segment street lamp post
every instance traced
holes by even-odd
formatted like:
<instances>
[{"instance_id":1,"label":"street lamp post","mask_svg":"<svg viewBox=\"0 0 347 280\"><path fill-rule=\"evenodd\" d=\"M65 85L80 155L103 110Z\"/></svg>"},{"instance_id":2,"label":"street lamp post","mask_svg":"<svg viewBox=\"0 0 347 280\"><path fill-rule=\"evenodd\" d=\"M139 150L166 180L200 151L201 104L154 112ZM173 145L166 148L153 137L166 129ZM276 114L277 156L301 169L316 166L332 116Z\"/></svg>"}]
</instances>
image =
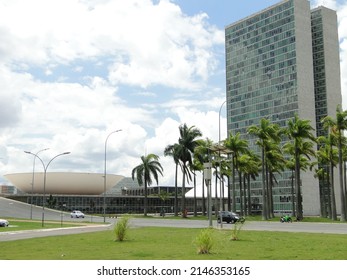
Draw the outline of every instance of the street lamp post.
<instances>
[{"instance_id":1,"label":"street lamp post","mask_svg":"<svg viewBox=\"0 0 347 280\"><path fill-rule=\"evenodd\" d=\"M121 131L121 129L113 131L110 133L109 133L107 137L106 136L104 151L104 188L103 205L103 210L104 224L106 221L106 162L107 146L107 142L109 137L114 133Z\"/></svg>"},{"instance_id":2,"label":"street lamp post","mask_svg":"<svg viewBox=\"0 0 347 280\"><path fill-rule=\"evenodd\" d=\"M220 185L220 227L223 228L222 217L222 212L223 208L222 206L223 202L222 191L222 182L221 165L221 154L219 149L219 157L220 165L219 163L220 173L220 179L219 177ZM218 145L220 145L221 139L221 130L220 126L221 120L221 111L223 106L226 102L226 100L221 104L219 112L219 140Z\"/></svg>"},{"instance_id":3,"label":"street lamp post","mask_svg":"<svg viewBox=\"0 0 347 280\"><path fill-rule=\"evenodd\" d=\"M35 163L37 155L41 152L48 150L50 148L45 148L47 149L43 149L34 154L33 167L32 178L32 182L31 186L32 184L31 195L31 201L30 205L31 203L30 215L30 219L32 219L32 215L33 199L34 185L35 169ZM32 154L29 152L25 151L23 152L27 153Z\"/></svg>"},{"instance_id":4,"label":"street lamp post","mask_svg":"<svg viewBox=\"0 0 347 280\"><path fill-rule=\"evenodd\" d=\"M24 152L32 155L36 158L38 158L41 162L43 166L44 170L44 179L43 190L42 215L42 227L44 227L44 223L45 205L45 198L46 180L46 175L48 167L53 160L58 157L64 155L70 154L70 152L66 152L59 154L54 157L45 165L42 159L36 154L26 151Z\"/></svg>"},{"instance_id":5,"label":"street lamp post","mask_svg":"<svg viewBox=\"0 0 347 280\"><path fill-rule=\"evenodd\" d=\"M203 174L205 182L207 188L208 198L208 213L209 227L212 227L212 203L211 184L212 174L211 170L212 166L210 156L209 157L209 162L205 163L204 164L204 174Z\"/></svg>"}]
</instances>

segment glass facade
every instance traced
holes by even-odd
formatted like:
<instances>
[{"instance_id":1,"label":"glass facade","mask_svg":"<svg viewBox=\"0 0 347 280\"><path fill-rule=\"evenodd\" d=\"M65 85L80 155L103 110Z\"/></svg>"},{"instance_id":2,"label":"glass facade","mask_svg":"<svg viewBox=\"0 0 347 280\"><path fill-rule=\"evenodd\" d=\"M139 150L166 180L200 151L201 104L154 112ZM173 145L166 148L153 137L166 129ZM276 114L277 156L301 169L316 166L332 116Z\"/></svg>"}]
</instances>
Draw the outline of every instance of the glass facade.
<instances>
[{"instance_id":1,"label":"glass facade","mask_svg":"<svg viewBox=\"0 0 347 280\"><path fill-rule=\"evenodd\" d=\"M324 46L323 25L322 10L317 9L311 13L312 34L313 66L314 73L315 91L315 102L316 114L317 132L317 136L326 135L324 131L321 123L321 119L327 116L327 93L326 86L325 63Z\"/></svg>"},{"instance_id":2,"label":"glass facade","mask_svg":"<svg viewBox=\"0 0 347 280\"><path fill-rule=\"evenodd\" d=\"M291 0L249 19L248 19L226 28L226 74L228 109L228 131L239 132L247 138L246 130L250 125L257 124L261 118L268 118L273 122L285 126L287 120L293 117L298 108L296 87L297 87L295 30L294 8Z\"/></svg>"},{"instance_id":3,"label":"glass facade","mask_svg":"<svg viewBox=\"0 0 347 280\"><path fill-rule=\"evenodd\" d=\"M65 195L53 195L52 198L54 199L55 203L49 207L55 209L69 212L73 210L79 210L87 214L103 214L103 196L87 196ZM110 216L127 213L135 213L139 214L143 213L144 200L144 196L126 195L122 195L120 196L106 196L106 214ZM148 213L159 213L163 208L166 213L174 213L174 197L170 196L163 200L157 196L148 196ZM29 195L21 195L7 196L7 198L30 204L32 200L33 205L42 206L43 196L35 194L32 199ZM186 209L190 212L194 212L194 199L190 197L186 197ZM197 198L197 212L201 213L203 201L202 198ZM181 196L178 199L178 209L181 210ZM227 203L225 199L223 203ZM48 199L48 194L45 199ZM214 206L212 210L214 211Z\"/></svg>"},{"instance_id":4,"label":"glass facade","mask_svg":"<svg viewBox=\"0 0 347 280\"><path fill-rule=\"evenodd\" d=\"M241 133L242 137L248 140L251 148L259 153L259 149L255 144L255 139L247 134L247 128L252 125L257 125L262 118L266 118L282 127L286 126L287 120L293 118L298 109L297 82L297 67L294 1L286 1L254 16L245 19L227 27L225 31L226 55L226 73L228 130L234 134ZM275 212L291 212L291 196L292 176L291 172L287 171L277 178L278 183L273 189ZM262 200L262 180L260 175L251 185L252 208L254 212L261 210ZM237 209L239 204L237 199Z\"/></svg>"},{"instance_id":5,"label":"glass facade","mask_svg":"<svg viewBox=\"0 0 347 280\"><path fill-rule=\"evenodd\" d=\"M255 138L247 133L248 127L259 124L260 120L264 118L285 128L288 120L293 118L296 112L300 116L300 112L310 110L309 114L316 123L317 136L324 134L320 120L328 114L326 81L327 81L325 64L324 49L326 45L323 34L325 20L322 16L320 8L310 11L309 1L288 0L283 1L260 12L230 25L225 28L226 74L227 122L227 130L233 134L240 133L243 138L249 141L250 148L261 154L255 143ZM291 198L292 172L288 170L276 178L278 183L273 188L275 212L291 212L292 206ZM262 180L261 175L251 184L252 209L257 210L262 208ZM313 88L315 93L312 97L312 106L305 104L303 107L301 96L314 94L306 90ZM304 81L303 74L306 69L313 70L312 82ZM312 55L312 57L303 63L302 58ZM335 64L339 68L339 61ZM302 49L303 43L306 49ZM333 32L337 32L337 28Z\"/></svg>"}]
</instances>

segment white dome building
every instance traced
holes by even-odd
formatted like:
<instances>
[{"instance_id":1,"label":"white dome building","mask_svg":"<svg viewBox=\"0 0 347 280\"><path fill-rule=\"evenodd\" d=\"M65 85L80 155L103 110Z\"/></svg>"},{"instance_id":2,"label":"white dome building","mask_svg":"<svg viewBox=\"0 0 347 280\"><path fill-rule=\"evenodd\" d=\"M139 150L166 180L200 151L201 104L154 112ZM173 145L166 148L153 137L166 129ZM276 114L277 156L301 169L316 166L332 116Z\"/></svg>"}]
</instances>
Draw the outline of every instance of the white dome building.
<instances>
[{"instance_id":1,"label":"white dome building","mask_svg":"<svg viewBox=\"0 0 347 280\"><path fill-rule=\"evenodd\" d=\"M46 172L46 180L45 193L54 194L79 195L101 195L104 191L104 173L82 173L60 172ZM34 183L32 187L33 177L33 173L16 173L3 175L5 178L21 191L27 193L44 193L44 172L34 173ZM111 174L106 174L106 191L113 187L123 179L123 176Z\"/></svg>"}]
</instances>

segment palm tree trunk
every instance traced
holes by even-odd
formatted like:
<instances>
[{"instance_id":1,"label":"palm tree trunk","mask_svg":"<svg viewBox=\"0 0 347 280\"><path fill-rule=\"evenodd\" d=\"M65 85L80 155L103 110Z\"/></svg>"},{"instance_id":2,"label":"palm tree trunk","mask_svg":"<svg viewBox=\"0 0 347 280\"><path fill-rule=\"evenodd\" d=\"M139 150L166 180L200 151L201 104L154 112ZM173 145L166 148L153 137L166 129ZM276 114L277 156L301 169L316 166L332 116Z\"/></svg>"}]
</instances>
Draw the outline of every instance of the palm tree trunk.
<instances>
[{"instance_id":1,"label":"palm tree trunk","mask_svg":"<svg viewBox=\"0 0 347 280\"><path fill-rule=\"evenodd\" d=\"M248 203L248 215L251 215L252 214L251 210L252 212L251 196L251 186L250 188L251 182L251 177L249 174L247 177L247 187Z\"/></svg>"},{"instance_id":2,"label":"palm tree trunk","mask_svg":"<svg viewBox=\"0 0 347 280\"><path fill-rule=\"evenodd\" d=\"M223 201L222 206L222 210L225 211L225 205L224 201L225 197L224 189L225 185L224 178L222 181L222 203Z\"/></svg>"},{"instance_id":3,"label":"palm tree trunk","mask_svg":"<svg viewBox=\"0 0 347 280\"><path fill-rule=\"evenodd\" d=\"M145 191L144 196L144 216L147 216L148 200L147 197L147 181L145 178L144 185L144 193Z\"/></svg>"},{"instance_id":4,"label":"palm tree trunk","mask_svg":"<svg viewBox=\"0 0 347 280\"><path fill-rule=\"evenodd\" d=\"M198 216L197 215L197 205L196 190L196 175L194 172L194 217Z\"/></svg>"},{"instance_id":5,"label":"palm tree trunk","mask_svg":"<svg viewBox=\"0 0 347 280\"><path fill-rule=\"evenodd\" d=\"M231 185L230 183L231 179L229 175L227 181L228 186L227 188L228 192L227 197L227 206L228 211L231 211Z\"/></svg>"},{"instance_id":6,"label":"palm tree trunk","mask_svg":"<svg viewBox=\"0 0 347 280\"><path fill-rule=\"evenodd\" d=\"M263 201L262 202L262 220L267 220L267 199L266 190L265 173L265 147L262 147L262 197Z\"/></svg>"},{"instance_id":7,"label":"palm tree trunk","mask_svg":"<svg viewBox=\"0 0 347 280\"><path fill-rule=\"evenodd\" d=\"M217 211L218 207L217 203L218 203L217 189L218 187L218 171L216 167L215 185L215 192L214 207L215 216L217 217L218 213Z\"/></svg>"},{"instance_id":8,"label":"palm tree trunk","mask_svg":"<svg viewBox=\"0 0 347 280\"><path fill-rule=\"evenodd\" d=\"M274 179L274 175L272 171L270 171L269 176L270 180L269 185L269 216L270 218L274 218L274 208L273 195Z\"/></svg>"},{"instance_id":9,"label":"palm tree trunk","mask_svg":"<svg viewBox=\"0 0 347 280\"><path fill-rule=\"evenodd\" d=\"M183 172L182 188L181 192L182 190L181 201L181 206L182 218L186 218L187 217L186 213L186 209L185 192L185 186L186 174L186 170L184 165Z\"/></svg>"},{"instance_id":10,"label":"palm tree trunk","mask_svg":"<svg viewBox=\"0 0 347 280\"><path fill-rule=\"evenodd\" d=\"M292 170L291 185L291 194L292 210L292 216L294 217L296 216L295 205L294 189L294 172L295 174L294 170Z\"/></svg>"},{"instance_id":11,"label":"palm tree trunk","mask_svg":"<svg viewBox=\"0 0 347 280\"><path fill-rule=\"evenodd\" d=\"M299 156L298 149L299 148L295 147L295 184L296 202L296 214L297 220L302 220L303 216L302 210L301 199L300 180L300 160Z\"/></svg>"},{"instance_id":12,"label":"palm tree trunk","mask_svg":"<svg viewBox=\"0 0 347 280\"><path fill-rule=\"evenodd\" d=\"M347 176L346 171L347 173L346 165L346 161L343 161L343 171L344 177L343 175L344 179L344 190L345 198L346 216L347 214Z\"/></svg>"},{"instance_id":13,"label":"palm tree trunk","mask_svg":"<svg viewBox=\"0 0 347 280\"><path fill-rule=\"evenodd\" d=\"M235 157L236 156L232 155L232 211L235 212L236 212L236 203L235 186Z\"/></svg>"},{"instance_id":14,"label":"palm tree trunk","mask_svg":"<svg viewBox=\"0 0 347 280\"><path fill-rule=\"evenodd\" d=\"M202 177L202 215L205 216L206 214L206 208L205 193L205 183L204 174Z\"/></svg>"},{"instance_id":15,"label":"palm tree trunk","mask_svg":"<svg viewBox=\"0 0 347 280\"><path fill-rule=\"evenodd\" d=\"M178 178L178 165L176 162L175 173L175 186L174 203L174 215L177 216L178 216L178 188L177 184Z\"/></svg>"},{"instance_id":16,"label":"palm tree trunk","mask_svg":"<svg viewBox=\"0 0 347 280\"><path fill-rule=\"evenodd\" d=\"M325 200L324 187L325 183L324 172L322 176L319 180L319 185L320 203L321 207L320 212L320 216L326 218L327 216L326 205Z\"/></svg>"},{"instance_id":17,"label":"palm tree trunk","mask_svg":"<svg viewBox=\"0 0 347 280\"><path fill-rule=\"evenodd\" d=\"M327 199L326 203L327 207L328 216L331 220L332 218L332 202L331 197L332 199L331 191L330 178L330 174L328 171L327 176L327 196L326 194Z\"/></svg>"},{"instance_id":18,"label":"palm tree trunk","mask_svg":"<svg viewBox=\"0 0 347 280\"><path fill-rule=\"evenodd\" d=\"M247 216L248 204L250 203L248 202L247 189L246 180L247 176L248 175L244 174L243 179L243 190L244 206L244 216Z\"/></svg>"},{"instance_id":19,"label":"palm tree trunk","mask_svg":"<svg viewBox=\"0 0 347 280\"><path fill-rule=\"evenodd\" d=\"M240 207L240 215L242 216L244 215L243 200L242 184L242 175L241 171L237 172L239 173L239 191Z\"/></svg>"},{"instance_id":20,"label":"palm tree trunk","mask_svg":"<svg viewBox=\"0 0 347 280\"><path fill-rule=\"evenodd\" d=\"M270 175L268 165L266 162L265 166L266 166L265 170L266 174L266 183L267 201L267 218L268 220L271 216L271 192L270 187L271 173Z\"/></svg>"},{"instance_id":21,"label":"palm tree trunk","mask_svg":"<svg viewBox=\"0 0 347 280\"><path fill-rule=\"evenodd\" d=\"M338 146L339 160L339 172L340 194L341 212L341 222L345 222L346 220L346 213L345 196L343 184L343 167L342 152L342 148L341 131L339 131L339 136L340 134Z\"/></svg>"},{"instance_id":22,"label":"palm tree trunk","mask_svg":"<svg viewBox=\"0 0 347 280\"><path fill-rule=\"evenodd\" d=\"M331 218L333 221L337 220L336 202L335 198L334 181L334 168L332 162L330 165L330 185L331 203Z\"/></svg>"}]
</instances>

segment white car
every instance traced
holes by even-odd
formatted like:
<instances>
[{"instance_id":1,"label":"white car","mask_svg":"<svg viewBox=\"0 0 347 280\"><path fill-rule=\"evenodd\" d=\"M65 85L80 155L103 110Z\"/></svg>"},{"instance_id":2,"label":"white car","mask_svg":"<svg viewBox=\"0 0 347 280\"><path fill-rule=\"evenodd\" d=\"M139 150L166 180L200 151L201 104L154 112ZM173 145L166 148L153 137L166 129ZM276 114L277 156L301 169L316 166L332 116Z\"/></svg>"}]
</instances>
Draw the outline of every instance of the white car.
<instances>
[{"instance_id":1,"label":"white car","mask_svg":"<svg viewBox=\"0 0 347 280\"><path fill-rule=\"evenodd\" d=\"M71 215L71 218L84 218L85 216L83 212L82 214L82 212L78 210L73 210L75 211L72 211L70 215Z\"/></svg>"},{"instance_id":2,"label":"white car","mask_svg":"<svg viewBox=\"0 0 347 280\"><path fill-rule=\"evenodd\" d=\"M0 227L8 227L9 226L9 222L7 220L1 219L0 220Z\"/></svg>"}]
</instances>

